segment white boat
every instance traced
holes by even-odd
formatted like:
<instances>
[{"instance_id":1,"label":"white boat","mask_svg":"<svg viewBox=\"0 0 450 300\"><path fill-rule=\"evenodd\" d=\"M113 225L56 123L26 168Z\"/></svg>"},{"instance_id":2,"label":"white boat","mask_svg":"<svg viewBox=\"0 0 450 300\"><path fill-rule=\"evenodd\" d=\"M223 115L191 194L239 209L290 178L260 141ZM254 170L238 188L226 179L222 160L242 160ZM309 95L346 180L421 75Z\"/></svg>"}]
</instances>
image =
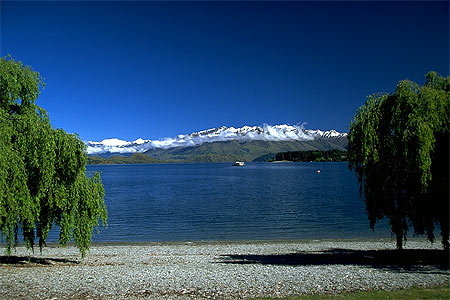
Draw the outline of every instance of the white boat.
<instances>
[{"instance_id":1,"label":"white boat","mask_svg":"<svg viewBox=\"0 0 450 300\"><path fill-rule=\"evenodd\" d=\"M236 162L231 165L234 166L243 166L246 164L244 162L240 161L236 161Z\"/></svg>"}]
</instances>

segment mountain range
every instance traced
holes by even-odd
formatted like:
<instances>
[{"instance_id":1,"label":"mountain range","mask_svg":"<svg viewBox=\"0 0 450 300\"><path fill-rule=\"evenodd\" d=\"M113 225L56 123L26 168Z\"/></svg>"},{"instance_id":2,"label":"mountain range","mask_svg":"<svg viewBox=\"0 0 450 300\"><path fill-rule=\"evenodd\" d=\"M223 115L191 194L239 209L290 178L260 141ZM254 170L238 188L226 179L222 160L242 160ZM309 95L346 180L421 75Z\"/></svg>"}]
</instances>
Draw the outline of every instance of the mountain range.
<instances>
[{"instance_id":1,"label":"mountain range","mask_svg":"<svg viewBox=\"0 0 450 300\"><path fill-rule=\"evenodd\" d=\"M323 131L319 130L307 130L301 126L283 125L244 126L239 128L224 126L187 134L183 134L173 138L167 138L156 140L149 140L139 139L130 142L117 139L107 139L100 142L86 142L88 153L91 157L96 156L107 158L115 155L128 156L141 153L149 156L149 162L162 161L195 162L207 162L234 161L238 160L249 161L280 152L292 151L319 150L323 151L335 149L344 150L347 145L347 133L341 133L334 130ZM143 155L140 155L138 160L142 162Z\"/></svg>"}]
</instances>

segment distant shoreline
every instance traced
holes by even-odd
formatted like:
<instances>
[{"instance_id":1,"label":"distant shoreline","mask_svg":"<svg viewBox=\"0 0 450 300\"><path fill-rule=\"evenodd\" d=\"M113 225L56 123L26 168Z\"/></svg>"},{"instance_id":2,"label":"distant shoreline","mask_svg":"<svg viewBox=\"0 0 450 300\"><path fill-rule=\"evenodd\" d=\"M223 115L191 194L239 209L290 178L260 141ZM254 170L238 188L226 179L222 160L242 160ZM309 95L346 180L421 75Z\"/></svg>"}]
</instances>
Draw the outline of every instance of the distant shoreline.
<instances>
[{"instance_id":1,"label":"distant shoreline","mask_svg":"<svg viewBox=\"0 0 450 300\"><path fill-rule=\"evenodd\" d=\"M205 149L197 153L192 149L184 151L177 148L179 152L170 154L152 153L141 153L123 154L117 153L104 155L98 154L93 154L87 156L87 164L132 164L155 163L178 163L182 162L191 163L208 163L212 162L223 163L231 163L236 161L253 162L292 161L302 161L306 162L315 161L341 161L346 160L346 151L336 149L332 150L299 150L284 152L268 152L272 150L259 146L257 151L251 152L250 149L243 149L232 151L232 149L222 149L221 147L213 151L209 149ZM248 152L245 154L238 154L242 152Z\"/></svg>"},{"instance_id":2,"label":"distant shoreline","mask_svg":"<svg viewBox=\"0 0 450 300\"><path fill-rule=\"evenodd\" d=\"M153 162L131 163L126 162L122 163L88 163L87 166L108 166L131 165L149 165L168 164L172 164L176 165L183 164L230 164L230 165L234 163L234 161L218 162L203 162L181 161L169 161L165 162L161 161L162 162ZM275 163L309 163L313 162L318 163L332 163L347 162L345 161L305 161L291 161L285 160L283 161L263 161L265 162L259 161L244 161L246 164L255 163L255 164L266 163L270 164Z\"/></svg>"}]
</instances>

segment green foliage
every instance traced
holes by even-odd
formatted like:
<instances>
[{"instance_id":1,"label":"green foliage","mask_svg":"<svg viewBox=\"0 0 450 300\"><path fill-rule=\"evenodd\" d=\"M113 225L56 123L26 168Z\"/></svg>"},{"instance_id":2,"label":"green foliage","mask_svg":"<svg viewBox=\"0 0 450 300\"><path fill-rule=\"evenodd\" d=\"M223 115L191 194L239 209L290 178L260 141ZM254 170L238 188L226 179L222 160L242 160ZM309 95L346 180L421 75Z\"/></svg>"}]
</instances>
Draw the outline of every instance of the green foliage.
<instances>
[{"instance_id":1,"label":"green foliage","mask_svg":"<svg viewBox=\"0 0 450 300\"><path fill-rule=\"evenodd\" d=\"M346 151L336 150L322 151L315 150L313 151L299 151L281 152L276 154L274 160L277 161L288 161L299 162L322 161L346 161Z\"/></svg>"},{"instance_id":2,"label":"green foliage","mask_svg":"<svg viewBox=\"0 0 450 300\"><path fill-rule=\"evenodd\" d=\"M99 173L90 178L85 175L85 168L87 157L85 144L75 135L66 133L61 129L53 129L45 111L34 103L44 83L38 73L11 58L0 58L0 220L0 229L2 237L6 237L6 249L9 255L19 241L18 234L21 229L27 248L33 248L37 237L40 248L44 247L49 231L55 223L60 229L59 243L64 246L72 237L84 257L91 241L93 227L99 225L99 219L106 223L107 213L104 201L104 192Z\"/></svg>"},{"instance_id":3,"label":"green foliage","mask_svg":"<svg viewBox=\"0 0 450 300\"><path fill-rule=\"evenodd\" d=\"M370 224L373 229L377 220L387 217L390 221L392 232L396 235L398 248L402 248L403 240L406 240L409 223L413 226L415 234L426 234L430 241L434 240L434 222L440 223L444 247L448 249L449 223L449 177L448 173L449 159L449 150L450 78L440 76L434 72L426 74L427 82L421 87L413 82L406 80L399 82L394 94L376 94L369 96L366 102L357 112L350 128L348 150L349 167L357 172L361 194L365 200Z\"/></svg>"},{"instance_id":4,"label":"green foliage","mask_svg":"<svg viewBox=\"0 0 450 300\"><path fill-rule=\"evenodd\" d=\"M24 106L35 103L34 102L40 94L40 88L45 86L43 79L38 72L34 72L29 66L24 66L21 61L15 62L9 54L8 57L0 59L0 68L1 72L0 83L0 108L7 110L14 111L18 109L21 103Z\"/></svg>"}]
</instances>

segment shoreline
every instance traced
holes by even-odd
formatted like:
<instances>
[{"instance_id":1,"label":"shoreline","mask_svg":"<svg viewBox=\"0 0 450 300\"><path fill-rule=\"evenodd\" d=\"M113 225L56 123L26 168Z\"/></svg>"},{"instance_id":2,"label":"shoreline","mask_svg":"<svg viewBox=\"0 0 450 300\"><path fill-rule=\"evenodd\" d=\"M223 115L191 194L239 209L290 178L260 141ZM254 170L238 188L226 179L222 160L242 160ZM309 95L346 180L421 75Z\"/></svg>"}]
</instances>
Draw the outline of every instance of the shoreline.
<instances>
[{"instance_id":1,"label":"shoreline","mask_svg":"<svg viewBox=\"0 0 450 300\"><path fill-rule=\"evenodd\" d=\"M25 247L18 247L12 254L15 260L5 261L5 255L0 262L0 298L38 299L43 298L147 299L240 299L252 297L284 297L312 293L331 294L369 290L392 290L411 287L430 287L449 283L450 270L439 265L436 256L440 254L440 243L432 244L414 239L408 241L403 252L396 251L394 242L390 239L353 240L257 241L214 241L129 244L93 244L85 259L81 259L78 249L72 245L62 249L55 245L44 248L42 254L38 250L29 258Z\"/></svg>"},{"instance_id":2,"label":"shoreline","mask_svg":"<svg viewBox=\"0 0 450 300\"><path fill-rule=\"evenodd\" d=\"M243 240L198 240L158 241L96 241L91 243L90 247L113 246L154 246L161 245L165 246L188 245L224 245L228 244L232 245L245 244L293 244L325 242L345 242L349 243L356 242L382 242L388 245L392 242L392 249L395 249L395 237L354 237L350 238L323 238L287 239L259 239L251 240L247 239ZM406 244L406 248L408 248L408 242L415 242L426 243L431 247L441 248L441 241L438 236L432 244L427 240L425 236L420 237L415 236L413 237L408 237ZM59 246L58 242L53 241L48 243L44 248L65 248ZM6 248L4 243L0 243L0 255L3 255L1 251L4 251ZM75 243L72 241L67 243L67 247L76 247ZM25 247L24 243L20 242L17 247ZM35 250L40 249L36 243Z\"/></svg>"}]
</instances>

